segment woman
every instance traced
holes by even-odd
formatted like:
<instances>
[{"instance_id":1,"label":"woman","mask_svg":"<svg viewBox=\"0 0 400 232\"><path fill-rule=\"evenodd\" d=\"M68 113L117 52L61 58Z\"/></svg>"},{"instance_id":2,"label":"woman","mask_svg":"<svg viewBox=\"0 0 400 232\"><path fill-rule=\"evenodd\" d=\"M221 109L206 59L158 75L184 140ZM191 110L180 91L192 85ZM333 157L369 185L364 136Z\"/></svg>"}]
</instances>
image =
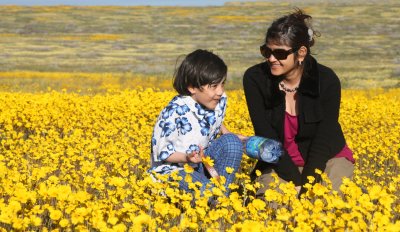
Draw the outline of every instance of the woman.
<instances>
[{"instance_id":1,"label":"woman","mask_svg":"<svg viewBox=\"0 0 400 232\"><path fill-rule=\"evenodd\" d=\"M257 179L265 186L257 192L257 196L262 197L271 179L271 173L276 172L281 179L293 182L300 193L304 193L306 189L300 187L309 182L306 176L315 176L315 183L321 180L320 176L315 173L315 169L325 170L332 182L334 190L338 190L343 176L352 177L354 161L351 150L347 147L341 127L338 121L340 104L341 90L339 79L331 69L318 63L310 54L310 49L313 45L315 33L311 26L311 17L300 10L275 20L266 32L265 43L259 48L266 61L251 67L244 74L243 84L248 108L256 135L274 139L281 141L287 153L283 155L277 164L271 164L259 161L254 170L260 170L263 174Z\"/></svg>"}]
</instances>

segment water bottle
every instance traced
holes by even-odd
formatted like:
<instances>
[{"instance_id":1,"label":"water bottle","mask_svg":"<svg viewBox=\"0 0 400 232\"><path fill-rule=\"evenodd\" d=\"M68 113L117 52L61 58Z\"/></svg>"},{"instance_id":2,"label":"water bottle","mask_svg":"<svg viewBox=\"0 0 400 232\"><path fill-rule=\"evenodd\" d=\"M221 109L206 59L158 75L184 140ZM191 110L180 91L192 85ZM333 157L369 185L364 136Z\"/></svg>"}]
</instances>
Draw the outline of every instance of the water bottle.
<instances>
[{"instance_id":1,"label":"water bottle","mask_svg":"<svg viewBox=\"0 0 400 232\"><path fill-rule=\"evenodd\" d=\"M283 155L284 151L281 143L275 140L262 137L258 136L250 136L244 143L244 151L249 157L264 161L264 162L271 163L277 163L279 159L280 156Z\"/></svg>"}]
</instances>

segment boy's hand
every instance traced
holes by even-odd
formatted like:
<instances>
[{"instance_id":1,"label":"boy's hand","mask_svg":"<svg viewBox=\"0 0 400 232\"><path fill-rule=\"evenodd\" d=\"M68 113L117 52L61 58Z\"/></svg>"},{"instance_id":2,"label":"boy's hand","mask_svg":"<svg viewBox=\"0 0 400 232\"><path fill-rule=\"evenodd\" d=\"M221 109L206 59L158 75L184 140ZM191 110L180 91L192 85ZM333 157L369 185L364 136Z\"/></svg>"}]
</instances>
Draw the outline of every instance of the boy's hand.
<instances>
[{"instance_id":1,"label":"boy's hand","mask_svg":"<svg viewBox=\"0 0 400 232\"><path fill-rule=\"evenodd\" d=\"M201 146L199 146L200 150L199 152L195 151L191 151L193 152L189 154L186 156L187 161L193 163L201 163L202 161L202 156L204 156L203 149Z\"/></svg>"},{"instance_id":2,"label":"boy's hand","mask_svg":"<svg viewBox=\"0 0 400 232\"><path fill-rule=\"evenodd\" d=\"M218 181L220 180L219 174L218 173L214 167L209 165L208 163L204 162L204 166L210 175L210 176L214 178ZM204 149L200 146L199 145L200 151L200 156L201 158L205 158L203 150Z\"/></svg>"}]
</instances>

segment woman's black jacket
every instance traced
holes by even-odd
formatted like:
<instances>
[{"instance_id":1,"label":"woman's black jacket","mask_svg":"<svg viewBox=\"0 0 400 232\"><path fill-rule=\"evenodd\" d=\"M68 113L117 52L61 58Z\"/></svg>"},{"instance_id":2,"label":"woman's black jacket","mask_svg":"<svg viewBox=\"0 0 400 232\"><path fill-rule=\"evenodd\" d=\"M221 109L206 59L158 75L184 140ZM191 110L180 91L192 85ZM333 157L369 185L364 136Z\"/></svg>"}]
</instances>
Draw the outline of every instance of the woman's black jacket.
<instances>
[{"instance_id":1,"label":"woman's black jacket","mask_svg":"<svg viewBox=\"0 0 400 232\"><path fill-rule=\"evenodd\" d=\"M326 166L327 161L332 158L344 148L345 142L344 136L340 125L338 121L341 95L341 88L339 79L333 71L327 67L317 63L315 59L311 57L311 68L303 75L297 92L298 120L298 133L295 139L296 142L305 162L302 175L287 153L281 157L278 163L273 165L260 161L256 164L253 174L256 169L262 171L268 168L273 168L279 177L287 181L293 181L296 186L303 185L308 182L307 176L314 176L318 182L321 176L315 174L315 169L324 170ZM254 129L256 135L279 140L283 145L284 135L285 94L278 86L283 77L272 76L268 64L264 62L249 68L244 74L243 83L245 95L250 116Z\"/></svg>"}]
</instances>

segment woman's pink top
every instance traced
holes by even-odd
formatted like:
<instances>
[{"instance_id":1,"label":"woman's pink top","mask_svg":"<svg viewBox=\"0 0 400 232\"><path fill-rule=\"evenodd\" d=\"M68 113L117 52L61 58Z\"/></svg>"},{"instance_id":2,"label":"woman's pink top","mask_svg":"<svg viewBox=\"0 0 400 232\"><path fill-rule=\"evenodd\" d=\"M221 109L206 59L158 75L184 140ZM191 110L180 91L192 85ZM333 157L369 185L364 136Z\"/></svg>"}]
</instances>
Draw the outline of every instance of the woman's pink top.
<instances>
[{"instance_id":1,"label":"woman's pink top","mask_svg":"<svg viewBox=\"0 0 400 232\"><path fill-rule=\"evenodd\" d=\"M287 151L291 157L296 166L304 166L304 161L301 154L295 141L295 136L297 135L298 129L298 121L297 116L290 115L288 112L285 112L284 133L284 147ZM354 163L354 160L352 152L347 145L346 143L344 147L335 157L335 158L344 157L353 163Z\"/></svg>"}]
</instances>

